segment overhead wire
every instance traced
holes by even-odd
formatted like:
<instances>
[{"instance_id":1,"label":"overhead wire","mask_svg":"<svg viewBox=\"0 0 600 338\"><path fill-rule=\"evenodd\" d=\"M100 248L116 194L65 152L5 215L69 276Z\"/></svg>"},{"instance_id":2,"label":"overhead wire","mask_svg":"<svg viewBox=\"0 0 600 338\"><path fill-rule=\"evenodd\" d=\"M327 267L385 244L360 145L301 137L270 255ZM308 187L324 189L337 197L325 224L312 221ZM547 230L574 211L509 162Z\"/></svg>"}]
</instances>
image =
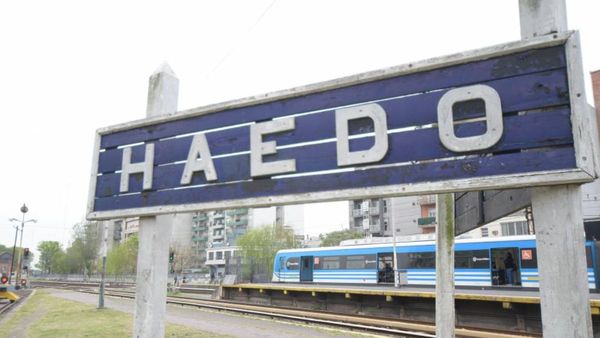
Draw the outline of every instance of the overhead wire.
<instances>
[{"instance_id":1,"label":"overhead wire","mask_svg":"<svg viewBox=\"0 0 600 338\"><path fill-rule=\"evenodd\" d=\"M273 0L262 12L258 17L250 28L239 38L225 54L217 63L212 69L208 75L212 75L215 71L219 69L222 64L233 54L238 47L240 41L244 41L249 34L255 29L278 0Z\"/></svg>"}]
</instances>

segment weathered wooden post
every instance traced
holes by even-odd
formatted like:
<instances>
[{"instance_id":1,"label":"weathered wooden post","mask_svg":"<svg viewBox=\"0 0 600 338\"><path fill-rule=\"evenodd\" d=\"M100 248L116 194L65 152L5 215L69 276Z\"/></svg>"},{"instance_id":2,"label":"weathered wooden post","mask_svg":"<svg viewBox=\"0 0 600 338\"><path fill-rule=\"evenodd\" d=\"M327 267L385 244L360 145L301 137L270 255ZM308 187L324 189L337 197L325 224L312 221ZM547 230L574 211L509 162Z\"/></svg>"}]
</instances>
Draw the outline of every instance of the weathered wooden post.
<instances>
[{"instance_id":1,"label":"weathered wooden post","mask_svg":"<svg viewBox=\"0 0 600 338\"><path fill-rule=\"evenodd\" d=\"M139 245L137 267L136 290L133 337L164 337L165 323L169 247L172 230L172 215L160 215L155 217L141 217L139 229ZM147 118L174 113L177 109L178 88L179 82L169 66L165 63L156 70L149 80L147 111Z\"/></svg>"},{"instance_id":2,"label":"weathered wooden post","mask_svg":"<svg viewBox=\"0 0 600 338\"><path fill-rule=\"evenodd\" d=\"M585 238L583 222L581 191L580 184L534 188L532 192L532 202L536 231L537 253L540 282L541 311L544 337L593 337L589 300L589 292L585 251ZM567 31L566 6L564 0L519 0L521 38L525 39ZM587 109L584 88L574 88L576 95L571 95L570 102L572 109ZM572 79L583 75L580 63L567 59L567 67L571 68L570 86L577 87L578 83ZM580 53L578 38L575 43L569 41L566 47ZM590 132L581 131L583 135L575 133L574 138L589 136ZM594 161L592 157L586 160Z\"/></svg>"},{"instance_id":3,"label":"weathered wooden post","mask_svg":"<svg viewBox=\"0 0 600 338\"><path fill-rule=\"evenodd\" d=\"M436 210L437 217L436 236L436 309L435 313L436 323L436 337L440 338L455 337L455 309L454 292L455 288L454 281L454 211L454 193L437 195Z\"/></svg>"}]
</instances>

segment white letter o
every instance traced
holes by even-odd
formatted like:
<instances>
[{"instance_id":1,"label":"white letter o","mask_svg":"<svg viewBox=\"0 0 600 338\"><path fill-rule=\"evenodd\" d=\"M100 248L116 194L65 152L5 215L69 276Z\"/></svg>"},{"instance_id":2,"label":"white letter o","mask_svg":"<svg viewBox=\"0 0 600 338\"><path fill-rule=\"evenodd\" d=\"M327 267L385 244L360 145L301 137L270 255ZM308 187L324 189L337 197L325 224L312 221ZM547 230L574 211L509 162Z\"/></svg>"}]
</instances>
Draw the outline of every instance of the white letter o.
<instances>
[{"instance_id":1,"label":"white letter o","mask_svg":"<svg viewBox=\"0 0 600 338\"><path fill-rule=\"evenodd\" d=\"M489 86L485 85L474 85L472 86L453 89L444 94L440 99L437 109L439 134L440 139L443 145L448 149L455 152L465 152L486 149L491 147L499 141L503 132L503 124L501 103L499 95L496 90ZM485 112L487 129L484 134L470 137L457 137L454 132L453 107L454 103L482 98L485 104Z\"/></svg>"}]
</instances>

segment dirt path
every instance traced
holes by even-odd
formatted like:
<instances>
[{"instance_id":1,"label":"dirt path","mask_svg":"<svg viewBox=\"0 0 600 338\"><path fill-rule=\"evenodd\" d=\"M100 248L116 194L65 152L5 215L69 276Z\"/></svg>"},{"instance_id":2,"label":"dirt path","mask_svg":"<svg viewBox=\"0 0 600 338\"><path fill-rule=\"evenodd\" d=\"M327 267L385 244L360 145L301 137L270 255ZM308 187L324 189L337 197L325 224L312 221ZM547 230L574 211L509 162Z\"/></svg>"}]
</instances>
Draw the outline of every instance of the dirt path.
<instances>
[{"instance_id":1,"label":"dirt path","mask_svg":"<svg viewBox=\"0 0 600 338\"><path fill-rule=\"evenodd\" d=\"M267 338L289 338L308 337L312 338L369 337L378 337L374 335L363 335L343 330L331 329L276 320L217 311L184 307L172 305L168 305L166 317L167 322L218 334L244 338L248 337ZM70 300L91 304L97 304L98 296L94 295L63 290L50 290L50 295ZM120 298L106 297L105 304L107 308L134 314L134 300Z\"/></svg>"},{"instance_id":2,"label":"dirt path","mask_svg":"<svg viewBox=\"0 0 600 338\"><path fill-rule=\"evenodd\" d=\"M27 337L27 332L28 328L42 318L43 318L47 311L45 308L40 306L41 307L36 308L34 312L21 317L19 321L16 325L6 337L9 338L20 338ZM27 290L27 292L21 292L20 295L22 297L26 297L21 302L7 313L7 315L0 319L0 324L5 323L17 314L18 310L30 301L30 297L34 295L36 291Z\"/></svg>"},{"instance_id":3,"label":"dirt path","mask_svg":"<svg viewBox=\"0 0 600 338\"><path fill-rule=\"evenodd\" d=\"M44 307L38 307L35 312L21 319L15 328L8 334L7 338L23 338L27 337L26 333L28 328L42 318L43 318L47 311Z\"/></svg>"}]
</instances>

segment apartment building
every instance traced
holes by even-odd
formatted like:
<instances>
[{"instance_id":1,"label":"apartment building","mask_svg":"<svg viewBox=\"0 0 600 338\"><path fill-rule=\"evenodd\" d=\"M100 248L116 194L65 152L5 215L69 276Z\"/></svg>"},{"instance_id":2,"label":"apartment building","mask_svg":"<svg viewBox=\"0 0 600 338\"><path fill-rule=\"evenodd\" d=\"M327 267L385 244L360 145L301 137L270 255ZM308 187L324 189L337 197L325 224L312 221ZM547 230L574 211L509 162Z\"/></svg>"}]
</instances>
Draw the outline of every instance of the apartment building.
<instances>
[{"instance_id":1,"label":"apartment building","mask_svg":"<svg viewBox=\"0 0 600 338\"><path fill-rule=\"evenodd\" d=\"M396 230L396 235L410 235L422 232L417 223L421 213L421 209L418 203L417 197L398 197L396 198L374 199L356 200L350 201L349 214L349 218L350 228L364 233L367 236L379 237L392 236L392 224Z\"/></svg>"},{"instance_id":2,"label":"apartment building","mask_svg":"<svg viewBox=\"0 0 600 338\"><path fill-rule=\"evenodd\" d=\"M247 231L249 224L249 215L251 211L246 208L204 212L200 212L193 215L191 229L191 246L203 262L207 262L207 249L212 248L231 247L235 245L236 239Z\"/></svg>"}]
</instances>

